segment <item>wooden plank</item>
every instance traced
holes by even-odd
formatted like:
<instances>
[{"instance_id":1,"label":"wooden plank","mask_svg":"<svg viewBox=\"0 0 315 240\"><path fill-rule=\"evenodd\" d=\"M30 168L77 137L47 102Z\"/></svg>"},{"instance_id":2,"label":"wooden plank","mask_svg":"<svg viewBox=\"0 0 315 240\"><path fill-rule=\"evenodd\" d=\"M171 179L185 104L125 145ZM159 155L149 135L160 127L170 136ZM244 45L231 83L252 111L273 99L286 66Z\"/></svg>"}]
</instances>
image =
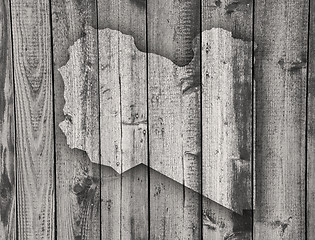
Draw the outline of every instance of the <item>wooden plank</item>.
<instances>
[{"instance_id":1,"label":"wooden plank","mask_svg":"<svg viewBox=\"0 0 315 240\"><path fill-rule=\"evenodd\" d=\"M102 207L102 225L103 239L148 239L148 192L147 168L136 166L141 163L147 165L147 98L146 53L141 51L136 47L134 38L138 37L133 32L138 32L145 37L146 25L142 24L145 19L145 8L129 1L123 0L119 1L99 1L99 19L100 25L105 30L99 30L100 79L101 111L100 115L101 129L101 144L102 164L110 166L122 175L120 176L114 173L102 172L102 198L104 199Z\"/></svg>"},{"instance_id":2,"label":"wooden plank","mask_svg":"<svg viewBox=\"0 0 315 240\"><path fill-rule=\"evenodd\" d=\"M51 1L52 11L53 42L54 62L55 113L56 159L56 183L57 239L100 239L100 166L91 163L87 154L80 150L68 148L67 141L75 141L70 142L72 147L77 147L81 144L96 162L98 158L98 123L98 106L99 102L98 95L98 63L97 34L90 26L97 23L96 1L83 2L58 0ZM85 85L79 85L85 89L79 97L72 87L73 82L76 76L81 76L88 81ZM75 130L81 131L87 137L94 138L95 142L89 141L84 144ZM73 108L69 105L74 102L85 102L82 108ZM86 123L86 128L80 124L78 129L72 128L70 122L74 124ZM72 134L73 138L68 140L61 129L68 130L67 137ZM75 61L69 61L70 56L82 64L69 65ZM75 113L82 111L84 115L80 120ZM66 101L64 99L65 91L68 91ZM84 34L88 35L83 41Z\"/></svg>"},{"instance_id":3,"label":"wooden plank","mask_svg":"<svg viewBox=\"0 0 315 240\"><path fill-rule=\"evenodd\" d=\"M227 208L244 217L244 226L224 210L217 209L221 214L214 215L212 210L207 204L203 204L204 220L203 239L251 239L251 228L245 225L251 222L252 196L252 131L253 124L252 101L252 50L253 46L252 37L253 16L252 7L252 1L243 0L239 1L208 1L202 0L202 7L202 88L202 194L206 197ZM226 228L221 228L219 224L223 217ZM214 226L209 228L209 221Z\"/></svg>"},{"instance_id":4,"label":"wooden plank","mask_svg":"<svg viewBox=\"0 0 315 240\"><path fill-rule=\"evenodd\" d=\"M306 77L308 18L308 1L286 0L276 1L255 1L255 41L258 47L255 53L255 70L257 127L255 152L256 156L256 181L254 225L254 238L261 239L305 239L305 164L306 158L305 154L306 86Z\"/></svg>"},{"instance_id":5,"label":"wooden plank","mask_svg":"<svg viewBox=\"0 0 315 240\"><path fill-rule=\"evenodd\" d=\"M16 210L15 206L16 200L16 177L15 160L16 162L15 153L15 130L14 107L14 90L13 81L12 58L11 26L10 13L10 5L8 0L2 0L0 3L0 134L1 138L0 143L0 240L10 239L11 240L16 239Z\"/></svg>"},{"instance_id":6,"label":"wooden plank","mask_svg":"<svg viewBox=\"0 0 315 240\"><path fill-rule=\"evenodd\" d=\"M309 49L308 56L309 60L308 65L308 93L307 124L307 189L306 187L307 195L307 203L306 207L307 211L307 220L306 224L307 234L307 239L311 239L315 234L315 228L313 227L315 222L315 193L314 189L315 179L315 163L314 161L315 157L315 153L314 149L315 143L314 127L315 121L315 111L313 107L315 102L315 97L314 93L315 87L315 60L314 56L315 50L315 1L310 1L310 13L309 44Z\"/></svg>"},{"instance_id":7,"label":"wooden plank","mask_svg":"<svg viewBox=\"0 0 315 240\"><path fill-rule=\"evenodd\" d=\"M201 180L200 147L200 83L199 72L200 66L199 62L200 54L198 38L194 39L200 25L199 18L199 5L197 1L154 1L148 0L147 4L148 8L148 51L153 53L148 55L148 71L149 127L149 167L165 175L152 174L150 169L150 239L201 239L201 200L199 194L188 196L183 185L178 185L174 180L200 192ZM164 184L166 177L173 179Z\"/></svg>"},{"instance_id":8,"label":"wooden plank","mask_svg":"<svg viewBox=\"0 0 315 240\"><path fill-rule=\"evenodd\" d=\"M101 71L99 72L100 86L100 125L102 126L100 134L101 148L101 163L112 167L115 171L110 172L101 170L102 183L101 188L101 197L103 200L101 205L102 209L102 222L101 227L103 239L121 239L121 229L122 201L121 203L122 182L120 173L122 168L122 134L121 111L121 98L119 60L119 36L117 31L111 33L110 29L105 29L105 32L99 30L99 55L104 57L100 59L99 63ZM116 16L118 15L118 9L116 6L115 10L117 11Z\"/></svg>"},{"instance_id":9,"label":"wooden plank","mask_svg":"<svg viewBox=\"0 0 315 240\"><path fill-rule=\"evenodd\" d=\"M252 70L252 43L233 38L231 32L218 28L202 32L202 84L203 88L202 97L203 155L203 195L236 212L242 215L243 209L251 209L251 203L252 195L251 182L252 114Z\"/></svg>"},{"instance_id":10,"label":"wooden plank","mask_svg":"<svg viewBox=\"0 0 315 240\"><path fill-rule=\"evenodd\" d=\"M14 73L16 111L16 136L17 164L16 168L17 178L17 197L18 239L54 239L55 229L54 208L55 210L54 191L54 146L53 113L53 95L51 55L50 13L48 1L35 1L29 0L25 1L13 0L11 3L12 17Z\"/></svg>"}]
</instances>

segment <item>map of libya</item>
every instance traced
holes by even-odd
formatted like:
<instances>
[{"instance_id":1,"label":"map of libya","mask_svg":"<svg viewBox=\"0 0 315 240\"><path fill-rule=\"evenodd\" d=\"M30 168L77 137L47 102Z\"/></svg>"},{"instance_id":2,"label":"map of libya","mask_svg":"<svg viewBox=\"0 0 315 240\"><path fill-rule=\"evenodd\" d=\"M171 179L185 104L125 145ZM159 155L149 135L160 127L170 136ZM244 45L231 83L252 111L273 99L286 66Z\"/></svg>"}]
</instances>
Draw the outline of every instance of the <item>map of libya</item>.
<instances>
[{"instance_id":1,"label":"map of libya","mask_svg":"<svg viewBox=\"0 0 315 240\"><path fill-rule=\"evenodd\" d=\"M66 137L69 147L86 151L92 162L111 167L120 174L140 164L144 164L164 175L200 193L200 183L189 179L199 174L202 165L203 195L236 212L242 213L243 209L251 209L251 105L251 89L252 43L233 38L231 33L218 27L202 32L202 46L201 50L202 62L202 77L200 77L200 58L198 53L188 65L180 67L166 58L156 54L139 51L135 45L133 37L111 29L96 30L89 26L85 36L77 40L69 49L70 57L68 62L59 69L65 84L64 96L65 100L64 112L65 120L59 125ZM200 51L199 35L195 40L193 48L195 53ZM200 102L200 84L202 84L202 102ZM237 108L247 104L249 108ZM202 116L202 128L200 121ZM149 131L149 143L147 136Z\"/></svg>"}]
</instances>

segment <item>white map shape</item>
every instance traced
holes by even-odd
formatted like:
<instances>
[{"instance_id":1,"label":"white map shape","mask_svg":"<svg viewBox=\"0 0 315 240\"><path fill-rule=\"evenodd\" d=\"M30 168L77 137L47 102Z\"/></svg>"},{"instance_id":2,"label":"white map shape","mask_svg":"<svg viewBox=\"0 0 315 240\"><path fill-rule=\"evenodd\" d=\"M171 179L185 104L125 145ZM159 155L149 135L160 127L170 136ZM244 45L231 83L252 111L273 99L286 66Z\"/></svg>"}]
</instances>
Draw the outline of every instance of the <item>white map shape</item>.
<instances>
[{"instance_id":1,"label":"white map shape","mask_svg":"<svg viewBox=\"0 0 315 240\"><path fill-rule=\"evenodd\" d=\"M200 92L198 81L194 83L196 77L200 75L200 67L198 53L189 65L182 67L178 66L168 59L159 55L151 53L147 54L138 50L134 43L133 37L111 29L98 30L99 44L99 57L95 52L97 41L96 29L88 28L85 36L76 41L69 49L70 58L66 65L59 69L65 84L65 100L64 113L67 118L59 125L67 139L67 143L70 147L86 151L91 161L111 167L120 174L140 164L148 165L147 118L147 81L149 81L150 121L150 145L158 147L150 147L150 167L172 179L200 193L200 184L196 182L185 181L201 167L195 161L202 161L200 157L201 146L198 140L200 128L186 129L190 121L200 121L195 118L190 119L190 113L200 106L199 98ZM207 143L203 144L203 153L208 150L209 154L203 154L210 165L203 164L203 168L212 176L211 181L203 190L204 195L228 208L240 213L246 208L250 208L250 196L249 202L239 203L233 203L231 196L231 191L240 172L250 172L250 159L241 159L237 142L236 118L233 107L233 63L235 54L251 55L251 42L246 42L232 37L231 32L216 28L202 32L203 43L202 50L202 59L211 57L216 61L209 67L212 72L208 73L207 66L203 66L202 71L205 76L201 81L207 81L209 73L213 83L205 84L206 88L215 83L225 89L231 89L231 93L222 91L221 101L206 98L212 94L211 89L205 89L204 111L203 116L208 127ZM221 136L216 133L217 127L214 122L219 125L224 122L226 132L232 136ZM244 188L240 194L250 194L251 185L241 183ZM216 51L222 38L224 47L232 48L229 51ZM242 71L239 75L239 82L251 81L242 76ZM146 57L150 65L148 80L146 70ZM194 51L199 51L199 41L196 37ZM240 65L251 65L251 58L245 60ZM217 153L223 148L224 152L215 160ZM154 69L154 64L158 64L160 72ZM211 104L211 108L208 112L206 104ZM221 192L212 192L219 187ZM99 87L98 84L98 67L99 69ZM218 164L211 166L216 160Z\"/></svg>"}]
</instances>

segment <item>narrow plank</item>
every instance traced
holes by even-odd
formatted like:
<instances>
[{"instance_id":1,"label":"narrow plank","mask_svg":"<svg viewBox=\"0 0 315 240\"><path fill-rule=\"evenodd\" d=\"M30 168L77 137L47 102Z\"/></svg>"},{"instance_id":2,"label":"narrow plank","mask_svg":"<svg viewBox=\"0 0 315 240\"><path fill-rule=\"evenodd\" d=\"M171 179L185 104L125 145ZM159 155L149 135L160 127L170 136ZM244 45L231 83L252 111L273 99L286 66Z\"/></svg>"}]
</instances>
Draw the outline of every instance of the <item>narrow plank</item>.
<instances>
[{"instance_id":1,"label":"narrow plank","mask_svg":"<svg viewBox=\"0 0 315 240\"><path fill-rule=\"evenodd\" d=\"M252 196L252 130L253 125L252 100L252 51L253 47L252 36L252 22L253 18L252 1L243 0L239 1L208 1L202 0L202 7L202 102L202 192L203 196L231 210L236 215L242 215L247 220L240 224L232 217L227 218L225 209L218 209L219 214L214 215L210 205L203 204L204 222L203 239L251 239L251 228L245 225L251 222ZM230 227L222 228L215 226L209 229L207 222L217 223L222 221L222 217L226 218L225 224Z\"/></svg>"},{"instance_id":2,"label":"narrow plank","mask_svg":"<svg viewBox=\"0 0 315 240\"><path fill-rule=\"evenodd\" d=\"M108 171L110 168L101 169L101 176L102 180L101 187L101 196L102 200L101 209L101 230L103 239L122 239L121 231L122 227L121 219L122 213L122 180L121 176L122 168L122 133L121 110L121 90L119 58L120 54L119 43L119 33L116 31L112 32L109 28L99 32L99 56L103 56L99 62L100 70L99 74L100 84L100 123L101 163L111 167L116 171ZM119 10L118 2L113 8L113 12L106 11L110 14L115 14L118 20ZM105 10L99 4L99 12Z\"/></svg>"},{"instance_id":3,"label":"narrow plank","mask_svg":"<svg viewBox=\"0 0 315 240\"><path fill-rule=\"evenodd\" d=\"M147 2L148 20L148 51L153 53L148 54L148 71L149 127L149 167L166 176L153 173L150 169L150 239L201 239L201 200L199 194L189 196L184 185L194 189L195 191L200 192L201 180L200 144L201 140L200 129L200 80L199 76L200 60L199 38L195 38L196 34L200 25L200 18L199 5L197 1L149 1Z\"/></svg>"},{"instance_id":4,"label":"narrow plank","mask_svg":"<svg viewBox=\"0 0 315 240\"><path fill-rule=\"evenodd\" d=\"M15 131L14 108L14 90L13 81L12 58L11 26L10 13L10 5L8 0L2 0L0 3L0 134L1 138L0 143L0 240L10 239L11 240L16 239L16 210L15 206L16 196L16 184L15 177L16 179L15 162Z\"/></svg>"},{"instance_id":5,"label":"narrow plank","mask_svg":"<svg viewBox=\"0 0 315 240\"><path fill-rule=\"evenodd\" d=\"M56 158L56 191L57 239L100 239L100 165L91 163L90 158L97 162L99 141L98 134L98 109L99 105L98 92L98 64L97 33L90 27L97 22L95 1L84 2L57 0L51 1L52 13L54 66L55 114ZM81 77L88 81L81 85L82 95L72 89L77 77ZM93 141L82 141L82 135ZM84 103L81 108L77 107L74 103ZM82 150L70 149L67 143L73 148L78 148ZM73 64L76 60L81 64ZM82 152L84 148L88 154ZM82 38L85 34L87 38ZM77 127L73 127L71 123ZM82 116L77 113L82 113Z\"/></svg>"},{"instance_id":6,"label":"narrow plank","mask_svg":"<svg viewBox=\"0 0 315 240\"><path fill-rule=\"evenodd\" d=\"M258 47L255 53L255 70L257 127L255 152L256 158L255 168L256 172L255 209L254 220L254 238L261 239L305 239L305 166L306 158L305 154L306 86L307 39L308 27L308 1L286 0L276 1L265 0L255 2L255 41Z\"/></svg>"},{"instance_id":7,"label":"narrow plank","mask_svg":"<svg viewBox=\"0 0 315 240\"><path fill-rule=\"evenodd\" d=\"M120 61L121 97L122 144L122 167L123 171L131 169L140 163L148 165L148 143L147 138L148 134L147 119L147 53L139 51L135 44L134 37L130 38L130 42L126 44L120 36L119 48L122 49L120 55ZM121 233L121 239L135 239L144 240L149 239L148 232L149 232L148 205L148 193L149 189L148 182L148 173L147 168L139 168L139 166L131 171L123 173L122 178L122 193L121 206L122 210L121 219L122 228ZM128 24L123 24L127 29L131 29L135 26L139 32L146 36L146 24L142 24L145 17L144 13L146 9L141 6L134 10L134 8L126 8L123 1L119 8L119 19L129 19ZM132 11L140 11L139 15L133 16Z\"/></svg>"},{"instance_id":8,"label":"narrow plank","mask_svg":"<svg viewBox=\"0 0 315 240\"><path fill-rule=\"evenodd\" d=\"M120 0L122 1L99 1L99 18L100 26L105 30L99 30L100 79L101 113L100 117L101 127L101 144L102 164L113 167L119 175L112 173L111 177L102 172L102 195L104 205L102 212L102 223L103 239L148 239L148 184L147 169L136 165L147 164L147 98L146 53L138 49L135 44L135 37L134 32L138 32L145 37L146 25L142 23L145 19L145 8L130 1ZM109 202L110 208L106 206Z\"/></svg>"},{"instance_id":9,"label":"narrow plank","mask_svg":"<svg viewBox=\"0 0 315 240\"><path fill-rule=\"evenodd\" d=\"M315 87L315 58L313 54L315 53L315 2L310 0L310 13L309 46L309 50L308 55L309 59L308 72L309 70L308 81L308 97L307 120L307 189L306 187L307 195L307 207L306 205L307 213L307 221L306 225L307 229L307 239L311 239L315 234L315 228L313 227L315 223L315 191L313 186L315 186L315 163L314 161L315 157L315 153L314 149L315 143L314 127L315 121L315 111L313 107L315 103L315 97L314 93Z\"/></svg>"},{"instance_id":10,"label":"narrow plank","mask_svg":"<svg viewBox=\"0 0 315 240\"><path fill-rule=\"evenodd\" d=\"M51 53L50 14L48 1L35 1L29 0L25 1L13 0L11 3L12 17L14 73L16 113L16 140L17 162L16 170L17 178L17 197L18 239L54 239L55 229L54 208L55 210L54 194L54 151L53 96Z\"/></svg>"}]
</instances>

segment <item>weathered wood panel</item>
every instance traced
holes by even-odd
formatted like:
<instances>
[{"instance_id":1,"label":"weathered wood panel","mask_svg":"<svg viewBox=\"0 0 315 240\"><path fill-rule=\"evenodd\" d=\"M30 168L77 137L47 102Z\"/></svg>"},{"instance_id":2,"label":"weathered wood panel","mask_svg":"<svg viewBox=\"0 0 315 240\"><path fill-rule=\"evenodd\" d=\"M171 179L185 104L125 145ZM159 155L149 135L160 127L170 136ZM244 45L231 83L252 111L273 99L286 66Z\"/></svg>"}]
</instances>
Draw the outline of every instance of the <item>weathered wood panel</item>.
<instances>
[{"instance_id":1,"label":"weathered wood panel","mask_svg":"<svg viewBox=\"0 0 315 240\"><path fill-rule=\"evenodd\" d=\"M309 60L308 69L309 73L308 78L308 89L307 122L307 188L305 189L307 192L307 207L306 205L307 213L306 211L307 217L306 227L307 231L307 239L310 239L315 236L315 230L314 226L315 222L315 166L315 110L313 106L315 106L315 56L314 58L315 50L315 2L310 0L310 10L309 47L309 51L308 56Z\"/></svg>"},{"instance_id":2,"label":"weathered wood panel","mask_svg":"<svg viewBox=\"0 0 315 240\"><path fill-rule=\"evenodd\" d=\"M256 161L255 165L256 173L255 207L254 222L254 238L259 239L305 239L305 157L306 84L307 39L308 17L308 1L287 0L275 1L268 0L255 2L255 31L254 39L258 46L255 55L256 112L257 121L256 130Z\"/></svg>"},{"instance_id":3,"label":"weathered wood panel","mask_svg":"<svg viewBox=\"0 0 315 240\"><path fill-rule=\"evenodd\" d=\"M4 240L8 239L12 240L16 239L16 184L15 153L15 130L14 107L14 87L13 82L12 59L11 25L10 14L10 5L8 0L1 0L0 3L0 239Z\"/></svg>"},{"instance_id":4,"label":"weathered wood panel","mask_svg":"<svg viewBox=\"0 0 315 240\"><path fill-rule=\"evenodd\" d=\"M220 214L213 214L213 210L206 203L203 207L204 217L204 228L203 235L204 239L251 239L251 228L245 225L251 221L252 197L252 129L253 125L252 100L252 50L253 46L252 37L253 18L252 1L235 1L225 0L223 1L202 1L202 70L201 74L202 82L202 191L204 196L234 211L234 215L242 214L246 221L243 226L233 217L227 218L223 210L218 210ZM225 216L225 227L220 227L220 223ZM207 222L211 223L214 227L209 227ZM249 210L246 215L244 210Z\"/></svg>"},{"instance_id":5,"label":"weathered wood panel","mask_svg":"<svg viewBox=\"0 0 315 240\"><path fill-rule=\"evenodd\" d=\"M53 37L55 106L56 166L56 193L57 239L99 239L101 234L100 223L100 165L92 164L85 152L75 149L70 149L66 140L70 141L71 147L81 145L94 159L99 157L98 152L99 140L98 136L99 128L98 110L99 105L98 90L98 60L97 33L89 27L97 23L97 10L95 1L82 2L74 1L52 0L52 17ZM79 76L87 80L82 86L81 92L74 91L73 84L80 84L74 81ZM95 142L83 142L75 130L80 130L84 136L93 137ZM75 108L77 101L85 104L79 109ZM66 138L61 129L69 130ZM64 97L64 91L68 91L66 103ZM77 112L82 112L83 116L78 116ZM70 54L73 59L69 63ZM74 123L79 129L73 128ZM86 34L86 38L80 39ZM76 60L80 64L75 64Z\"/></svg>"},{"instance_id":6,"label":"weathered wood panel","mask_svg":"<svg viewBox=\"0 0 315 240\"><path fill-rule=\"evenodd\" d=\"M148 51L153 53L148 55L148 75L149 133L149 167L165 175L152 174L150 169L150 239L201 239L201 202L200 195L196 194L189 197L185 191L185 187L170 180L167 184L163 184L163 180L166 176L199 192L201 185L201 162L200 155L201 149L200 116L200 58L199 39L195 37L200 25L200 11L198 1L154 1L148 0L147 4L148 38Z\"/></svg>"},{"instance_id":7,"label":"weathered wood panel","mask_svg":"<svg viewBox=\"0 0 315 240\"><path fill-rule=\"evenodd\" d=\"M55 207L54 194L54 151L53 96L51 53L50 16L49 5L49 1L13 0L11 3L12 17L14 73L16 113L16 138L17 164L16 168L17 180L17 197L18 239L54 239L55 231L54 211Z\"/></svg>"},{"instance_id":8,"label":"weathered wood panel","mask_svg":"<svg viewBox=\"0 0 315 240\"><path fill-rule=\"evenodd\" d=\"M147 73L146 53L141 51L136 47L133 32L140 32L144 37L146 32L145 16L145 8L130 1L120 0L122 1L99 1L99 21L102 28L107 28L99 31L100 79L100 100L101 146L102 164L113 167L117 173L112 172L109 176L107 172L102 172L102 198L104 199L102 207L102 230L104 239L148 239L148 185L147 168L136 166L141 163L147 165Z\"/></svg>"},{"instance_id":9,"label":"weathered wood panel","mask_svg":"<svg viewBox=\"0 0 315 240\"><path fill-rule=\"evenodd\" d=\"M252 114L252 43L233 38L231 32L218 28L202 32L202 116L203 150L202 154L203 158L203 194L212 200L241 214L244 209L251 209L252 190L251 187L251 180Z\"/></svg>"}]
</instances>

